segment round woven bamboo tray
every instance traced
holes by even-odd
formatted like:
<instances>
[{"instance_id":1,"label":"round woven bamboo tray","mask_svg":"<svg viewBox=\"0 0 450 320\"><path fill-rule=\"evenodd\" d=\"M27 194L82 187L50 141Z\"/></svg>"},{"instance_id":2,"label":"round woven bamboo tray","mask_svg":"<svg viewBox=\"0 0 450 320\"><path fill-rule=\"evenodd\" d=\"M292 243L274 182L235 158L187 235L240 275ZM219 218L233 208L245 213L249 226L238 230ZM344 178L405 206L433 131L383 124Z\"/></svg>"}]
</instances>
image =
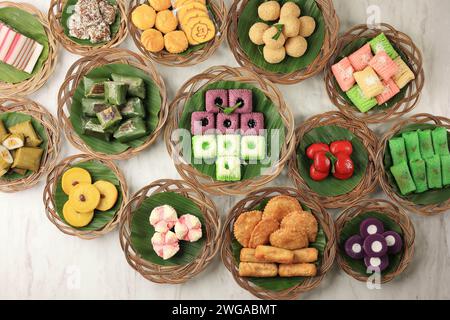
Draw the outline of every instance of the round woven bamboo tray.
<instances>
[{"instance_id":1,"label":"round woven bamboo tray","mask_svg":"<svg viewBox=\"0 0 450 320\"><path fill-rule=\"evenodd\" d=\"M249 68L255 72L265 77L273 82L286 85L298 83L315 75L323 70L336 47L339 27L339 21L334 8L332 0L315 0L321 10L325 21L325 35L323 44L321 50L315 60L306 68L290 73L284 74L268 71L254 65L240 45L238 37L238 24L239 18L243 10L249 1L247 0L234 0L229 12L229 25L227 31L227 39L230 49L239 65Z\"/></svg>"},{"instance_id":2,"label":"round woven bamboo tray","mask_svg":"<svg viewBox=\"0 0 450 320\"><path fill-rule=\"evenodd\" d=\"M297 145L289 161L289 174L297 188L318 197L321 204L326 208L339 208L348 206L353 202L361 198L365 197L375 189L378 182L376 178L377 171L377 167L375 159L378 142L376 135L367 127L363 121L352 119L339 112L332 111L311 117L305 122L295 129ZM307 184L299 172L296 151L305 134L316 127L333 125L344 128L348 130L358 137L365 147L368 153L368 163L365 174L357 186L349 193L337 196L322 196L313 191Z\"/></svg>"},{"instance_id":3,"label":"round woven bamboo tray","mask_svg":"<svg viewBox=\"0 0 450 320\"><path fill-rule=\"evenodd\" d=\"M390 281L404 271L412 259L414 252L415 229L413 224L405 212L400 208L394 204L388 201L380 199L365 199L355 203L350 207L345 209L336 220L336 229L337 239L339 239L342 230L346 223L359 215L369 211L381 213L385 215L397 223L402 230L403 234L403 255L399 264L396 270L390 273L381 276L380 283L385 283ZM341 256L347 254L340 247L338 242L338 250L337 260L339 265L342 270L355 279L359 281L365 282L369 279L370 275L366 276L354 271Z\"/></svg>"},{"instance_id":4,"label":"round woven bamboo tray","mask_svg":"<svg viewBox=\"0 0 450 320\"><path fill-rule=\"evenodd\" d=\"M124 213L123 220L120 227L120 242L126 258L130 266L137 271L145 278L150 281L163 284L178 284L186 282L200 273L207 267L218 251L221 241L221 222L215 205L204 193L200 191L193 185L187 182L180 180L166 180L158 180L144 187L133 195L124 208ZM134 210L140 207L142 203L147 197L162 192L174 192L191 200L199 207L204 216L206 233L202 236L206 237L206 243L198 257L190 263L185 265L169 266L163 266L154 264L142 258L133 248L131 241L131 225Z\"/></svg>"},{"instance_id":5,"label":"round woven bamboo tray","mask_svg":"<svg viewBox=\"0 0 450 320\"><path fill-rule=\"evenodd\" d=\"M423 69L422 56L420 51L409 36L397 30L390 25L383 23L378 27L370 30L366 24L356 25L339 38L336 50L330 59L326 68L324 77L326 90L331 101L342 112L350 117L363 120L367 123L380 123L397 118L411 111L417 104L424 85L425 78ZM344 98L338 91L335 82L331 67L336 61L339 54L348 44L360 38L372 38L383 32L392 43L407 56L407 62L415 75L415 80L408 84L408 88L404 97L390 108L382 110L370 111L366 113L361 113Z\"/></svg>"},{"instance_id":6,"label":"round woven bamboo tray","mask_svg":"<svg viewBox=\"0 0 450 320\"><path fill-rule=\"evenodd\" d=\"M131 51L124 49L103 49L97 52L96 55L83 57L74 63L67 72L66 77L60 88L58 95L58 115L59 123L67 138L74 147L82 151L102 159L121 160L131 158L154 143L161 132L164 125L167 119L168 113L167 96L165 84L163 79L151 62L147 61L141 56ZM138 147L134 148L130 148L123 152L118 154L108 154L92 150L75 132L69 118L73 95L84 75L88 73L93 69L103 65L112 63L118 63L127 64L145 71L153 80L159 89L161 97L161 107L158 125L152 133L148 137L145 143Z\"/></svg>"},{"instance_id":7,"label":"round woven bamboo tray","mask_svg":"<svg viewBox=\"0 0 450 320\"><path fill-rule=\"evenodd\" d=\"M9 193L16 192L28 189L37 184L42 177L48 174L48 172L52 170L56 163L59 154L61 141L60 138L60 133L57 121L46 109L34 101L24 98L0 98L0 113L7 112L16 112L26 114L31 116L40 123L44 127L48 139L47 148L42 155L40 168L38 172L33 173L24 178L15 180L8 180L0 178L0 192L5 192Z\"/></svg>"},{"instance_id":8,"label":"round woven bamboo tray","mask_svg":"<svg viewBox=\"0 0 450 320\"><path fill-rule=\"evenodd\" d=\"M426 205L420 205L413 203L413 202L402 197L395 191L389 182L387 175L384 169L384 158L386 150L388 150L388 141L400 130L405 126L412 124L423 124L428 123L444 127L450 130L450 119L443 117L423 113L421 114L417 114L406 119L396 124L383 136L379 142L378 151L376 159L379 168L378 175L381 186L385 193L396 203L408 210L423 216L430 216L444 213L450 209L450 199L447 200L438 204Z\"/></svg>"},{"instance_id":9,"label":"round woven bamboo tray","mask_svg":"<svg viewBox=\"0 0 450 320\"><path fill-rule=\"evenodd\" d=\"M172 54L164 50L157 53L152 53L145 49L140 40L142 31L135 27L131 20L131 14L136 7L147 2L147 0L131 0L129 6L128 29L135 44L141 53L146 57L151 60L167 66L185 67L195 65L209 58L222 43L227 25L227 11L223 0L208 0L209 10L213 13L216 29L216 35L214 39L205 44L204 48L185 54Z\"/></svg>"},{"instance_id":10,"label":"round woven bamboo tray","mask_svg":"<svg viewBox=\"0 0 450 320\"><path fill-rule=\"evenodd\" d=\"M165 130L165 140L168 151L172 157L178 172L184 180L188 181L207 192L213 194L238 195L247 193L275 179L281 172L290 155L294 150L295 145L294 126L294 122L292 114L285 102L279 89L273 84L249 70L245 68L233 68L225 66L218 66L210 68L188 80L178 91L176 96L170 105L171 115ZM216 181L212 178L200 172L188 163L183 157L182 150L172 138L173 131L179 128L179 122L182 115L185 103L199 90L210 84L219 81L233 81L251 84L259 89L277 106L286 130L286 134L284 143L281 147L281 155L279 160L272 168L272 173L267 175L263 175L256 178L234 182L224 182Z\"/></svg>"},{"instance_id":11,"label":"round woven bamboo tray","mask_svg":"<svg viewBox=\"0 0 450 320\"><path fill-rule=\"evenodd\" d=\"M49 53L47 60L44 63L40 71L30 78L24 81L15 84L3 82L0 81L0 94L6 96L25 96L33 93L42 87L47 81L53 72L57 62L57 52L58 46L56 41L50 30L48 21L44 14L31 4L10 2L6 1L0 1L0 8L11 7L17 8L27 12L35 16L43 26L48 37Z\"/></svg>"},{"instance_id":12,"label":"round woven bamboo tray","mask_svg":"<svg viewBox=\"0 0 450 320\"><path fill-rule=\"evenodd\" d=\"M127 26L127 21L126 2L123 0L116 0L117 2L118 14L120 14L120 24L117 33L106 43L95 45L81 45L71 40L65 33L61 22L62 14L68 0L51 0L48 15L48 20L50 23L51 30L55 37L63 46L68 51L75 54L84 56L92 54L101 49L116 47L124 41L128 33Z\"/></svg>"},{"instance_id":13,"label":"round woven bamboo tray","mask_svg":"<svg viewBox=\"0 0 450 320\"><path fill-rule=\"evenodd\" d=\"M88 240L94 239L103 236L116 228L123 216L123 210L128 199L128 187L124 176L116 164L112 160L99 159L87 154L78 154L66 158L59 163L48 175L43 194L43 201L48 219L62 232L68 235ZM87 231L74 228L64 222L59 215L56 208L55 198L55 194L59 180L66 170L78 163L86 162L88 161L97 161L110 168L120 182L120 187L122 195L122 202L113 219L98 230Z\"/></svg>"},{"instance_id":14,"label":"round woven bamboo tray","mask_svg":"<svg viewBox=\"0 0 450 320\"><path fill-rule=\"evenodd\" d=\"M296 299L301 294L318 287L323 278L333 264L336 252L336 236L334 222L330 215L320 204L316 198L303 194L292 188L270 187L272 188L263 188L252 192L247 195L232 208L228 214L223 233L223 242L221 248L221 257L224 264L231 273L238 285L260 299L284 300L291 299ZM280 195L285 195L297 198L303 204L310 208L323 230L328 240L324 249L322 260L317 272L317 276L308 278L300 284L285 290L279 291L273 291L264 289L257 286L244 277L240 277L238 267L232 253L232 246L234 222L241 213L253 210L265 199L274 197Z\"/></svg>"}]
</instances>

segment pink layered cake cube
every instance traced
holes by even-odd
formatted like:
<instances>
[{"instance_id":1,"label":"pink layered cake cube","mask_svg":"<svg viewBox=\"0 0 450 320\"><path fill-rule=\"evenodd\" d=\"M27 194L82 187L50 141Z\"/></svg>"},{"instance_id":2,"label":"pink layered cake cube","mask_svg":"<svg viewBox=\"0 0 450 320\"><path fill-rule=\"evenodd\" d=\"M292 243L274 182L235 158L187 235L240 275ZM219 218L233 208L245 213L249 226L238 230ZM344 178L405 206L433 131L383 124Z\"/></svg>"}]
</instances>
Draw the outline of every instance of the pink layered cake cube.
<instances>
[{"instance_id":1,"label":"pink layered cake cube","mask_svg":"<svg viewBox=\"0 0 450 320\"><path fill-rule=\"evenodd\" d=\"M348 57L355 71L360 71L367 67L370 61L373 57L372 51L369 43L368 43L353 53Z\"/></svg>"},{"instance_id":2,"label":"pink layered cake cube","mask_svg":"<svg viewBox=\"0 0 450 320\"><path fill-rule=\"evenodd\" d=\"M353 75L354 71L349 59L346 57L342 59L337 63L332 66L332 71L341 89L345 92L349 90L355 83L355 80Z\"/></svg>"},{"instance_id":3,"label":"pink layered cake cube","mask_svg":"<svg viewBox=\"0 0 450 320\"><path fill-rule=\"evenodd\" d=\"M385 51L379 51L372 59L369 63L369 64L375 71L383 80L388 80L394 76L397 72L398 71L398 67L396 63L391 59Z\"/></svg>"},{"instance_id":4,"label":"pink layered cake cube","mask_svg":"<svg viewBox=\"0 0 450 320\"><path fill-rule=\"evenodd\" d=\"M207 112L215 113L219 113L221 110L221 108L224 108L228 107L228 90L224 89L214 89L212 90L208 90L205 95L206 109Z\"/></svg>"},{"instance_id":5,"label":"pink layered cake cube","mask_svg":"<svg viewBox=\"0 0 450 320\"><path fill-rule=\"evenodd\" d=\"M235 111L235 113L248 113L252 112L252 90L248 89L231 89L228 91L229 101L229 107L232 107L239 103L241 104Z\"/></svg>"},{"instance_id":6,"label":"pink layered cake cube","mask_svg":"<svg viewBox=\"0 0 450 320\"><path fill-rule=\"evenodd\" d=\"M243 135L258 135L263 134L264 126L264 117L263 113L244 113L246 114L241 114L240 127L242 136Z\"/></svg>"},{"instance_id":7,"label":"pink layered cake cube","mask_svg":"<svg viewBox=\"0 0 450 320\"><path fill-rule=\"evenodd\" d=\"M208 112L204 112L198 111L200 112L193 112L191 116L191 133L194 135L200 135L204 133L208 133L213 134L215 130L215 114L213 113Z\"/></svg>"},{"instance_id":8,"label":"pink layered cake cube","mask_svg":"<svg viewBox=\"0 0 450 320\"><path fill-rule=\"evenodd\" d=\"M221 134L234 133L239 129L239 114L235 113L230 114L220 113L218 114L217 115L217 129Z\"/></svg>"},{"instance_id":9,"label":"pink layered cake cube","mask_svg":"<svg viewBox=\"0 0 450 320\"><path fill-rule=\"evenodd\" d=\"M380 105L386 102L396 95L400 90L393 79L389 79L389 80L385 81L387 80L382 81L384 88L383 92L380 94L376 96L376 98L378 105Z\"/></svg>"}]
</instances>

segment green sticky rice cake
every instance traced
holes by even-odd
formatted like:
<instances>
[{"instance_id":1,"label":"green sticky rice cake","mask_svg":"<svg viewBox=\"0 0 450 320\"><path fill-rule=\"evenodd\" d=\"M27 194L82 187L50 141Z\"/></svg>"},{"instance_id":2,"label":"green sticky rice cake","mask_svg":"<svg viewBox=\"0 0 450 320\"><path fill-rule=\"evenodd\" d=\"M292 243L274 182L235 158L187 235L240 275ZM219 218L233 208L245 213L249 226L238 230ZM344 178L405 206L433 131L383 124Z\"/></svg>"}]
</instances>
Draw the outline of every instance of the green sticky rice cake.
<instances>
[{"instance_id":1,"label":"green sticky rice cake","mask_svg":"<svg viewBox=\"0 0 450 320\"><path fill-rule=\"evenodd\" d=\"M241 158L245 160L263 160L266 156L266 138L263 136L243 136L241 139Z\"/></svg>"},{"instance_id":2,"label":"green sticky rice cake","mask_svg":"<svg viewBox=\"0 0 450 320\"><path fill-rule=\"evenodd\" d=\"M450 184L450 155L443 155L445 156L441 156L441 162L442 178L442 182L444 186L449 186Z\"/></svg>"},{"instance_id":3,"label":"green sticky rice cake","mask_svg":"<svg viewBox=\"0 0 450 320\"><path fill-rule=\"evenodd\" d=\"M376 54L381 51L385 51L388 56L392 59L396 59L399 55L394 48L384 33L380 33L378 36L369 41L372 51Z\"/></svg>"},{"instance_id":4,"label":"green sticky rice cake","mask_svg":"<svg viewBox=\"0 0 450 320\"><path fill-rule=\"evenodd\" d=\"M421 157L419 145L419 139L417 131L409 131L411 132L406 132L402 134L402 136L405 142L405 144L407 155L409 161L421 159Z\"/></svg>"},{"instance_id":5,"label":"green sticky rice cake","mask_svg":"<svg viewBox=\"0 0 450 320\"><path fill-rule=\"evenodd\" d=\"M439 154L425 160L426 162L427 176L428 186L430 189L437 188L442 188L442 177L441 162Z\"/></svg>"},{"instance_id":6,"label":"green sticky rice cake","mask_svg":"<svg viewBox=\"0 0 450 320\"><path fill-rule=\"evenodd\" d=\"M193 152L194 158L199 159L215 159L217 155L217 141L215 135L200 135L196 136L192 137Z\"/></svg>"},{"instance_id":7,"label":"green sticky rice cake","mask_svg":"<svg viewBox=\"0 0 450 320\"><path fill-rule=\"evenodd\" d=\"M396 165L407 161L407 156L406 151L405 142L403 137L396 137L389 140L389 146L392 159L394 165Z\"/></svg>"},{"instance_id":8,"label":"green sticky rice cake","mask_svg":"<svg viewBox=\"0 0 450 320\"><path fill-rule=\"evenodd\" d=\"M377 105L377 100L374 98L367 98L364 94L359 85L355 84L351 89L346 92L346 94L348 97L352 102L359 110L359 111L364 113L368 111Z\"/></svg>"},{"instance_id":9,"label":"green sticky rice cake","mask_svg":"<svg viewBox=\"0 0 450 320\"><path fill-rule=\"evenodd\" d=\"M241 181L241 170L240 157L235 157L227 156L225 157L218 157L216 161L216 179L219 181Z\"/></svg>"},{"instance_id":10,"label":"green sticky rice cake","mask_svg":"<svg viewBox=\"0 0 450 320\"><path fill-rule=\"evenodd\" d=\"M402 195L406 195L416 191L416 187L415 185L408 166L407 162L399 162L401 163L395 165L390 168L391 172L395 179L397 185Z\"/></svg>"},{"instance_id":11,"label":"green sticky rice cake","mask_svg":"<svg viewBox=\"0 0 450 320\"><path fill-rule=\"evenodd\" d=\"M428 190L428 185L427 181L426 168L425 161L421 159L417 159L415 160L410 160L409 163L410 171L414 182L416 187L416 193L420 193L424 192Z\"/></svg>"},{"instance_id":12,"label":"green sticky rice cake","mask_svg":"<svg viewBox=\"0 0 450 320\"><path fill-rule=\"evenodd\" d=\"M431 130L430 129L424 130L419 130L421 129L417 130L418 134L420 149L420 151L422 159L426 159L431 157L434 156L434 152L431 134Z\"/></svg>"},{"instance_id":13,"label":"green sticky rice cake","mask_svg":"<svg viewBox=\"0 0 450 320\"><path fill-rule=\"evenodd\" d=\"M227 135L218 135L217 138L217 153L219 157L224 156L240 157L240 150L241 136L236 134L231 134Z\"/></svg>"},{"instance_id":14,"label":"green sticky rice cake","mask_svg":"<svg viewBox=\"0 0 450 320\"><path fill-rule=\"evenodd\" d=\"M432 138L434 150L436 155L445 155L450 154L448 146L448 139L447 132L446 128L442 127L438 127L434 129L433 129L431 133L432 134Z\"/></svg>"}]
</instances>

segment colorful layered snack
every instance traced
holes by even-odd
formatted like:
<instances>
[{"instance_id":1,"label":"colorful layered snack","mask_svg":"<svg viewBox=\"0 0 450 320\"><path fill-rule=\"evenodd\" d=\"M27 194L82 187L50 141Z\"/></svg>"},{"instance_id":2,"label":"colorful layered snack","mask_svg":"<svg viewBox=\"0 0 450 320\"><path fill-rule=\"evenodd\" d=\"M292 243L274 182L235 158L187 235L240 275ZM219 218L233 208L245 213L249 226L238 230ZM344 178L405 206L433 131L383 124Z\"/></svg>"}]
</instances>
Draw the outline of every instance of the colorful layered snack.
<instances>
[{"instance_id":1,"label":"colorful layered snack","mask_svg":"<svg viewBox=\"0 0 450 320\"><path fill-rule=\"evenodd\" d=\"M251 113L253 108L252 90L248 89L230 89L229 91L228 89L229 100L228 104L230 108L231 107L238 106L236 110L234 111L237 113Z\"/></svg>"},{"instance_id":2,"label":"colorful layered snack","mask_svg":"<svg viewBox=\"0 0 450 320\"><path fill-rule=\"evenodd\" d=\"M363 113L368 111L377 105L377 100L374 98L367 98L364 94L359 86L360 85L354 85L350 90L345 93L348 97L357 108Z\"/></svg>"},{"instance_id":3,"label":"colorful layered snack","mask_svg":"<svg viewBox=\"0 0 450 320\"><path fill-rule=\"evenodd\" d=\"M215 135L198 135L192 137L193 152L194 158L199 159L215 159L217 155L217 141Z\"/></svg>"},{"instance_id":4,"label":"colorful layered snack","mask_svg":"<svg viewBox=\"0 0 450 320\"><path fill-rule=\"evenodd\" d=\"M385 103L396 95L400 90L393 80L389 78L389 80L385 81L387 80L382 81L382 83L384 87L384 89L382 93L376 96L376 98L378 105Z\"/></svg>"},{"instance_id":5,"label":"colorful layered snack","mask_svg":"<svg viewBox=\"0 0 450 320\"><path fill-rule=\"evenodd\" d=\"M265 159L266 155L266 138L263 136L242 136L241 141L241 158L245 160L261 160Z\"/></svg>"},{"instance_id":6,"label":"colorful layered snack","mask_svg":"<svg viewBox=\"0 0 450 320\"><path fill-rule=\"evenodd\" d=\"M105 99L108 103L116 105L122 105L126 103L126 98L128 89L128 85L123 82L113 81L105 81L104 84L105 95Z\"/></svg>"},{"instance_id":7,"label":"colorful layered snack","mask_svg":"<svg viewBox=\"0 0 450 320\"><path fill-rule=\"evenodd\" d=\"M216 126L216 122L215 115L216 114L208 112L198 111L197 112L193 112L191 116L191 133L194 135L200 135L204 133L210 133L210 134L214 133Z\"/></svg>"},{"instance_id":8,"label":"colorful layered snack","mask_svg":"<svg viewBox=\"0 0 450 320\"><path fill-rule=\"evenodd\" d=\"M364 258L363 243L364 241L362 237L358 235L354 235L347 239L344 246L346 254L350 257L354 259L360 259Z\"/></svg>"},{"instance_id":9,"label":"colorful layered snack","mask_svg":"<svg viewBox=\"0 0 450 320\"><path fill-rule=\"evenodd\" d=\"M450 185L450 155L444 155L440 157L441 159L442 178L442 182L444 186L446 186Z\"/></svg>"},{"instance_id":10,"label":"colorful layered snack","mask_svg":"<svg viewBox=\"0 0 450 320\"><path fill-rule=\"evenodd\" d=\"M122 123L114 132L113 137L119 141L123 143L138 139L146 135L147 133L147 128L145 123L142 118L132 118Z\"/></svg>"},{"instance_id":11,"label":"colorful layered snack","mask_svg":"<svg viewBox=\"0 0 450 320\"><path fill-rule=\"evenodd\" d=\"M396 165L407 161L407 156L406 152L405 141L403 137L397 137L389 139L389 144L390 152L392 159L394 165Z\"/></svg>"},{"instance_id":12,"label":"colorful layered snack","mask_svg":"<svg viewBox=\"0 0 450 320\"><path fill-rule=\"evenodd\" d=\"M241 114L240 117L240 124L241 134L246 135L257 135L262 134L265 127L264 126L264 113L254 112L253 113L249 113Z\"/></svg>"},{"instance_id":13,"label":"colorful layered snack","mask_svg":"<svg viewBox=\"0 0 450 320\"><path fill-rule=\"evenodd\" d=\"M355 80L353 76L354 71L355 71L353 67L350 62L349 58L345 57L331 67L334 76L337 82L341 89L345 92L349 90L355 84Z\"/></svg>"},{"instance_id":14,"label":"colorful layered snack","mask_svg":"<svg viewBox=\"0 0 450 320\"><path fill-rule=\"evenodd\" d=\"M384 33L380 33L380 34L371 40L369 42L373 52L376 54L380 52L380 51L384 51L391 59L395 59L399 56L398 54Z\"/></svg>"},{"instance_id":15,"label":"colorful layered snack","mask_svg":"<svg viewBox=\"0 0 450 320\"><path fill-rule=\"evenodd\" d=\"M438 155L434 155L434 156L429 158L425 160L426 164L428 186L430 189L437 188L442 188L443 184L442 183L442 176L441 163L440 156Z\"/></svg>"},{"instance_id":16,"label":"colorful layered snack","mask_svg":"<svg viewBox=\"0 0 450 320\"><path fill-rule=\"evenodd\" d=\"M365 98L373 98L382 93L384 89L384 87L376 73L369 65L364 70L354 73L355 80L361 89L364 94Z\"/></svg>"},{"instance_id":17,"label":"colorful layered snack","mask_svg":"<svg viewBox=\"0 0 450 320\"><path fill-rule=\"evenodd\" d=\"M355 71L360 71L366 68L373 57L373 55L369 43L367 43L359 49L351 54L348 58Z\"/></svg>"},{"instance_id":18,"label":"colorful layered snack","mask_svg":"<svg viewBox=\"0 0 450 320\"><path fill-rule=\"evenodd\" d=\"M432 139L433 143L434 151L436 155L446 155L450 154L448 142L448 136L447 129L444 127L437 127L431 131Z\"/></svg>"},{"instance_id":19,"label":"colorful layered snack","mask_svg":"<svg viewBox=\"0 0 450 320\"><path fill-rule=\"evenodd\" d=\"M218 135L217 138L217 155L220 157L224 156L239 157L240 155L240 150L241 136L237 134L228 134L226 135Z\"/></svg>"},{"instance_id":20,"label":"colorful layered snack","mask_svg":"<svg viewBox=\"0 0 450 320\"><path fill-rule=\"evenodd\" d=\"M410 170L416 187L416 193L420 193L424 192L428 190L428 185L427 181L426 168L425 161L421 159L418 159L414 160L410 160L409 163Z\"/></svg>"},{"instance_id":21,"label":"colorful layered snack","mask_svg":"<svg viewBox=\"0 0 450 320\"><path fill-rule=\"evenodd\" d=\"M104 82L109 81L109 79L107 78L94 78L86 77L86 75L83 79L85 97L90 98L104 98L105 93Z\"/></svg>"},{"instance_id":22,"label":"colorful layered snack","mask_svg":"<svg viewBox=\"0 0 450 320\"><path fill-rule=\"evenodd\" d=\"M83 98L81 102L82 112L85 117L96 117L96 114L104 110L110 106L103 100L105 99L93 98Z\"/></svg>"},{"instance_id":23,"label":"colorful layered snack","mask_svg":"<svg viewBox=\"0 0 450 320\"><path fill-rule=\"evenodd\" d=\"M375 55L369 63L369 64L375 71L383 80L388 80L392 78L397 72L398 71L398 67L396 63L388 56L386 52L382 51L380 51Z\"/></svg>"},{"instance_id":24,"label":"colorful layered snack","mask_svg":"<svg viewBox=\"0 0 450 320\"><path fill-rule=\"evenodd\" d=\"M433 156L434 154L433 144L432 142L431 131L430 129L422 130L419 129L418 131L417 129L419 140L420 151L422 159L426 159Z\"/></svg>"},{"instance_id":25,"label":"colorful layered snack","mask_svg":"<svg viewBox=\"0 0 450 320\"><path fill-rule=\"evenodd\" d=\"M388 254L396 254L400 252L403 246L403 242L401 237L397 232L393 231L387 231L383 233L383 237L385 238L388 248Z\"/></svg>"},{"instance_id":26,"label":"colorful layered snack","mask_svg":"<svg viewBox=\"0 0 450 320\"><path fill-rule=\"evenodd\" d=\"M402 133L402 138L404 139L408 160L413 161L411 160L416 160L421 159L420 148L419 138L418 133L417 131L408 131L410 132L406 132Z\"/></svg>"},{"instance_id":27,"label":"colorful layered snack","mask_svg":"<svg viewBox=\"0 0 450 320\"><path fill-rule=\"evenodd\" d=\"M239 114L237 113L227 114L223 113L219 113L218 115L217 113L217 131L222 134L223 134L232 133L230 134L236 133L239 128Z\"/></svg>"},{"instance_id":28,"label":"colorful layered snack","mask_svg":"<svg viewBox=\"0 0 450 320\"><path fill-rule=\"evenodd\" d=\"M135 97L128 99L126 103L122 106L120 107L120 111L121 115L125 118L132 118L136 117L145 118L146 114L146 110L145 110L143 102L140 98L136 97Z\"/></svg>"},{"instance_id":29,"label":"colorful layered snack","mask_svg":"<svg viewBox=\"0 0 450 320\"><path fill-rule=\"evenodd\" d=\"M208 90L205 95L205 100L206 110L207 112L218 113L223 109L228 107L228 101L229 99L228 94L228 90L224 89L216 89L212 90Z\"/></svg>"},{"instance_id":30,"label":"colorful layered snack","mask_svg":"<svg viewBox=\"0 0 450 320\"><path fill-rule=\"evenodd\" d=\"M407 85L410 82L415 79L415 75L414 74L408 65L404 62L400 56L394 59L394 61L398 68L396 73L393 77L393 79L399 88L401 89Z\"/></svg>"},{"instance_id":31,"label":"colorful layered snack","mask_svg":"<svg viewBox=\"0 0 450 320\"><path fill-rule=\"evenodd\" d=\"M240 157L233 157L227 156L225 157L218 157L216 161L216 179L219 181L241 181L241 174Z\"/></svg>"},{"instance_id":32,"label":"colorful layered snack","mask_svg":"<svg viewBox=\"0 0 450 320\"><path fill-rule=\"evenodd\" d=\"M277 264L273 263L264 263L244 262L239 262L239 276L244 277L276 277L278 273L278 268Z\"/></svg>"},{"instance_id":33,"label":"colorful layered snack","mask_svg":"<svg viewBox=\"0 0 450 320\"><path fill-rule=\"evenodd\" d=\"M114 82L116 82L123 83L127 85L127 90L128 96L135 97L142 99L146 99L146 92L145 83L143 79L138 77L128 76L112 73L111 76Z\"/></svg>"},{"instance_id":34,"label":"colorful layered snack","mask_svg":"<svg viewBox=\"0 0 450 320\"><path fill-rule=\"evenodd\" d=\"M385 270L389 265L389 259L387 255L385 255L381 257L375 257L365 256L364 260L366 267L373 270L377 270L381 272Z\"/></svg>"},{"instance_id":35,"label":"colorful layered snack","mask_svg":"<svg viewBox=\"0 0 450 320\"><path fill-rule=\"evenodd\" d=\"M415 191L416 191L416 187L415 185L408 166L407 162L402 162L400 163L395 165L390 168L390 170L402 195L406 195Z\"/></svg>"}]
</instances>

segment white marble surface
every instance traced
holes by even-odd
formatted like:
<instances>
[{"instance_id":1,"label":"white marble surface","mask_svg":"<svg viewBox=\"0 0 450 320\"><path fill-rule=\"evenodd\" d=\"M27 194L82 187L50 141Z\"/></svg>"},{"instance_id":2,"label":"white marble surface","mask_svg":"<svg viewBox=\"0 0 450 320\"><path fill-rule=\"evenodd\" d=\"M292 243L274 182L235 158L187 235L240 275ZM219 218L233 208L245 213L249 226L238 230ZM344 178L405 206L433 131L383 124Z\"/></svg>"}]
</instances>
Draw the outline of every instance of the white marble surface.
<instances>
[{"instance_id":1,"label":"white marble surface","mask_svg":"<svg viewBox=\"0 0 450 320\"><path fill-rule=\"evenodd\" d=\"M217 256L213 262L204 272L184 285L156 285L144 279L128 265L120 248L117 230L104 237L90 242L61 234L46 218L42 201L43 181L33 189L15 194L0 194L0 298L13 299L96 299L252 299L251 295L237 285ZM426 82L420 103L413 113L425 112L450 117L450 67L448 60L450 53L450 43L448 39L450 2L446 0L379 0L365 1L337 0L335 4L343 32L352 26L366 21L368 5L379 5L382 21L389 23L411 36L423 53ZM365 284L357 282L342 272L335 266L317 289L302 296L308 299L450 299L450 246L450 216L446 214L436 217L426 218L412 216L416 229L416 254L409 268L398 278L378 290L368 290ZM130 160L118 163L127 177L132 193L151 181L161 178L179 178L161 138L156 145ZM280 87L288 104L294 112L297 125L314 114L335 109L329 101L325 91L322 76L319 75L300 84ZM237 65L225 42L208 61L190 68L170 68L157 65L166 82L170 100L176 91L186 80L210 66L225 64L233 66ZM44 87L31 97L44 105L56 116L56 98L58 89L68 68L78 58L60 47L58 65L55 73ZM227 210L239 199L230 197L214 197L223 217ZM49 6L49 0L27 0L46 13ZM64 138L62 157L78 153ZM273 183L279 185L290 185L285 172ZM129 37L122 47L137 50ZM388 128L387 124L375 128L379 134ZM384 196L380 191L372 196Z\"/></svg>"}]
</instances>

